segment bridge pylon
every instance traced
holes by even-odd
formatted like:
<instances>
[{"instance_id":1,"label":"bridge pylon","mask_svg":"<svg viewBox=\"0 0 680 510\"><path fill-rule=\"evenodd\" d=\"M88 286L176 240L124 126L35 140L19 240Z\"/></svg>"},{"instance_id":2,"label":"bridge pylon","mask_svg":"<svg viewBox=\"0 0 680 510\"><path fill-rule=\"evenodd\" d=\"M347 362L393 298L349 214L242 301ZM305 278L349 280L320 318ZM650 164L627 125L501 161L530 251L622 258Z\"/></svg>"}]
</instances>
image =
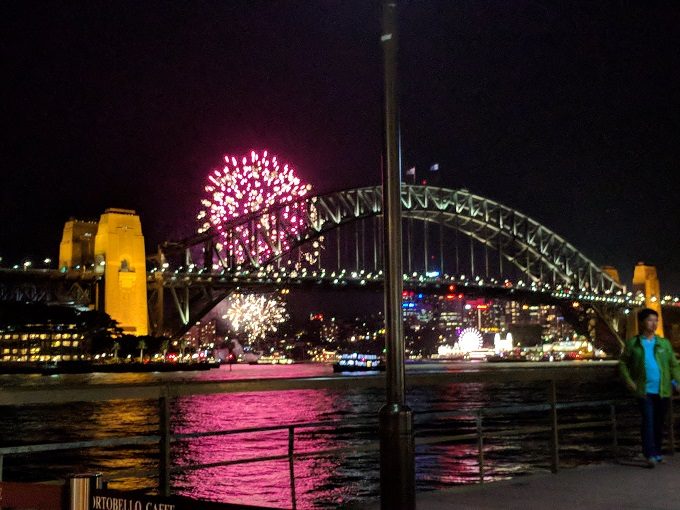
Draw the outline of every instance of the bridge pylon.
<instances>
[{"instance_id":1,"label":"bridge pylon","mask_svg":"<svg viewBox=\"0 0 680 510\"><path fill-rule=\"evenodd\" d=\"M115 320L126 333L140 336L148 334L147 283L145 246L139 216L132 210L109 208L101 215L95 239L94 251L95 257L95 272L104 274L104 310Z\"/></svg>"},{"instance_id":2,"label":"bridge pylon","mask_svg":"<svg viewBox=\"0 0 680 510\"><path fill-rule=\"evenodd\" d=\"M641 261L635 267L633 279L633 292L643 292L645 299L645 307L655 310L659 316L659 320L656 334L663 336L664 334L661 301L660 283L655 266L648 265ZM631 337L639 332L636 314L631 314L628 323L628 332Z\"/></svg>"}]
</instances>

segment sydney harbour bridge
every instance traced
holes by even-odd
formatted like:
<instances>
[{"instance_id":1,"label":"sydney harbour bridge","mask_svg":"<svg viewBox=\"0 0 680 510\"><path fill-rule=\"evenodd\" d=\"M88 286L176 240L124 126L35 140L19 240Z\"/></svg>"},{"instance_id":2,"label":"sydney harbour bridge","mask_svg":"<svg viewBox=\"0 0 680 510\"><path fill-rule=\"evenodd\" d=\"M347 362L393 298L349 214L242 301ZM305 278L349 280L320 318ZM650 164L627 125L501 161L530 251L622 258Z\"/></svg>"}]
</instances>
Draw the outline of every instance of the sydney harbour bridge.
<instances>
[{"instance_id":1,"label":"sydney harbour bridge","mask_svg":"<svg viewBox=\"0 0 680 510\"><path fill-rule=\"evenodd\" d=\"M163 242L147 260L147 289L150 333L180 336L232 292L270 292L300 287L378 290L383 284L382 186L372 186L318 195L264 209L178 241ZM518 211L497 202L462 190L402 184L404 288L436 293L455 293L560 306L566 318L587 331L601 345L615 351L625 331L627 314L645 303L645 295L625 290L614 270L602 268L560 235ZM0 300L60 302L96 304L103 278L93 267L62 268L57 270L23 268L0 271ZM287 228L286 217L292 210L305 216L302 229Z\"/></svg>"}]
</instances>

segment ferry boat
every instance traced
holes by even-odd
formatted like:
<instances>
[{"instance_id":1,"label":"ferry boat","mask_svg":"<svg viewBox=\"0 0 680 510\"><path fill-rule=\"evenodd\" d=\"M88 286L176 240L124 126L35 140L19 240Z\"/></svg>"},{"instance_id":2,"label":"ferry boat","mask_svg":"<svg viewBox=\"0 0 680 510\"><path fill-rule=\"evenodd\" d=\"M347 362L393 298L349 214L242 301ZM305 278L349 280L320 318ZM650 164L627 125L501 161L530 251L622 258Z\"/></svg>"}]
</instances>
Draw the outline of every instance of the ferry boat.
<instances>
[{"instance_id":1,"label":"ferry boat","mask_svg":"<svg viewBox=\"0 0 680 510\"><path fill-rule=\"evenodd\" d=\"M337 362L333 364L333 371L337 373L340 372L357 372L380 371L385 371L385 365L384 361L380 356L372 354L363 354L353 353L351 354L342 354Z\"/></svg>"}]
</instances>

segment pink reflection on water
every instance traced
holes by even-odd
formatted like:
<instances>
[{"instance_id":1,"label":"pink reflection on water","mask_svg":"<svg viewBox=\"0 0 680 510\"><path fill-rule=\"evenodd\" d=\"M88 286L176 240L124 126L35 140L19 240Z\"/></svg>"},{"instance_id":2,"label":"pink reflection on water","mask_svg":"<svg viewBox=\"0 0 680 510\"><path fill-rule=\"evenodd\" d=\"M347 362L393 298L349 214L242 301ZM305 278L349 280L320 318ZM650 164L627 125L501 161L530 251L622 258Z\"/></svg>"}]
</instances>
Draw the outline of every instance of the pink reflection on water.
<instances>
[{"instance_id":1,"label":"pink reflection on water","mask_svg":"<svg viewBox=\"0 0 680 510\"><path fill-rule=\"evenodd\" d=\"M303 390L186 397L172 401L172 424L174 432L192 432L266 426L303 422L334 420L344 423L340 430L302 429L295 435L296 453L349 446L352 452L313 458L299 458L295 462L298 508L337 508L354 499L377 496L378 454L368 448L377 437L375 431L357 433L346 425L375 426L377 413L384 400L384 390L376 387L353 390ZM62 406L45 406L34 409L20 409L21 440L26 440L27 429L37 440L73 440L81 437L157 433L157 402L124 401ZM291 507L288 460L282 460L189 471L173 476L173 491L206 499L283 507ZM427 411L475 410L483 407L544 400L544 392L520 385L464 383L409 388L408 401L416 413L418 432L433 428L433 433L447 435L469 431L474 428L474 419L459 420L448 415L428 416ZM299 364L290 366L236 365L206 372L143 374L93 374L52 377L0 377L0 384L16 385L65 386L72 384L97 384L259 379L287 377L333 376L328 365ZM287 430L176 441L172 446L174 465L205 463L287 453ZM417 468L419 487L438 489L462 483L476 483L478 476L477 446L473 442L418 447ZM114 472L119 469L141 468L154 469L157 465L157 449L125 447L108 450L91 450L72 460L53 457L38 460L49 466L79 462L82 469ZM522 438L492 445L487 443L487 480L511 476L530 467L537 453L527 452ZM113 488L155 488L156 480L136 478L113 483ZM0 430L7 440L18 440L18 431L8 422L3 429L0 419ZM429 366L409 366L409 372L434 370ZM437 367L438 371L461 370L454 366ZM543 451L538 447L539 461L545 461Z\"/></svg>"},{"instance_id":2,"label":"pink reflection on water","mask_svg":"<svg viewBox=\"0 0 680 510\"><path fill-rule=\"evenodd\" d=\"M326 421L329 416L356 414L374 417L379 403L370 406L363 397L355 401L330 390L298 390L281 392L266 392L220 395L196 396L178 399L173 406L173 433L225 430ZM216 467L185 472L174 477L173 484L178 492L198 498L266 506L291 507L291 492L288 460L280 460ZM175 465L201 464L279 455L287 456L288 450L288 429L242 433L234 435L189 439L176 442L173 447ZM346 455L296 459L294 467L298 508L315 508L320 487L324 489L324 500L340 503L352 492L352 484L339 486L336 473L340 466L347 463ZM363 439L353 434L328 434L335 431L333 426L296 429L295 438L295 453L311 452L353 445L362 457L362 443L370 443L369 437Z\"/></svg>"}]
</instances>

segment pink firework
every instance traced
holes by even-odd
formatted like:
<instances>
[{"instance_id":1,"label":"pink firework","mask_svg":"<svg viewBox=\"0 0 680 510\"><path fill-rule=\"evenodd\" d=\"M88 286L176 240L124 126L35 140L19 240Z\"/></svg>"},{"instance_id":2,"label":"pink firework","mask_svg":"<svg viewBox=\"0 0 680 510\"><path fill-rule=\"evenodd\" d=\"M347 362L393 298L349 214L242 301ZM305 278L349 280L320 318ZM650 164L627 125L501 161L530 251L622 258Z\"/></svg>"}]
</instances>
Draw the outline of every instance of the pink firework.
<instances>
[{"instance_id":1,"label":"pink firework","mask_svg":"<svg viewBox=\"0 0 680 510\"><path fill-rule=\"evenodd\" d=\"M307 195L312 187L301 182L290 165L279 161L276 156L263 152L251 151L249 157L225 156L225 167L209 173L205 189L207 196L201 201L205 208L197 217L204 221L201 232L213 227L221 237L222 249L234 255L237 264L252 260L262 263L276 254L272 248L280 246L284 252L289 247L288 236L300 234L306 223L306 205L298 200ZM227 228L227 224L236 219L271 208L273 213L260 215L253 226L252 222L233 228Z\"/></svg>"}]
</instances>

